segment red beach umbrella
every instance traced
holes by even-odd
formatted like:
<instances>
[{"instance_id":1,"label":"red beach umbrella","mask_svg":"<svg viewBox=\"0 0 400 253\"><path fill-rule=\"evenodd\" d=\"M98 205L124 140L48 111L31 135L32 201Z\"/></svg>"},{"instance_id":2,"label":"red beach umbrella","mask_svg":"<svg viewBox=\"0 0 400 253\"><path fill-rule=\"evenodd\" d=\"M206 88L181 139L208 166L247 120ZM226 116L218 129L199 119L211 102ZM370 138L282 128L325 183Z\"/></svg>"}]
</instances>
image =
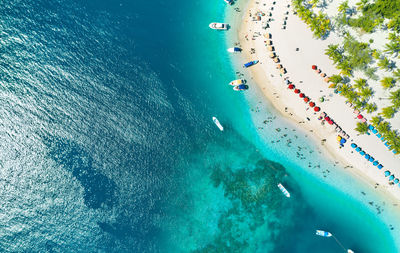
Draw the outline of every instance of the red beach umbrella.
<instances>
[{"instance_id":1,"label":"red beach umbrella","mask_svg":"<svg viewBox=\"0 0 400 253\"><path fill-rule=\"evenodd\" d=\"M294 91L296 94L300 93L300 90L299 89L295 89Z\"/></svg>"},{"instance_id":2,"label":"red beach umbrella","mask_svg":"<svg viewBox=\"0 0 400 253\"><path fill-rule=\"evenodd\" d=\"M309 98L307 97L305 97L304 100L305 102L309 102Z\"/></svg>"},{"instance_id":3,"label":"red beach umbrella","mask_svg":"<svg viewBox=\"0 0 400 253\"><path fill-rule=\"evenodd\" d=\"M304 93L300 93L299 96L300 98L304 98L305 96L305 94Z\"/></svg>"},{"instance_id":4,"label":"red beach umbrella","mask_svg":"<svg viewBox=\"0 0 400 253\"><path fill-rule=\"evenodd\" d=\"M314 107L314 111L316 112L320 111L320 107Z\"/></svg>"},{"instance_id":5,"label":"red beach umbrella","mask_svg":"<svg viewBox=\"0 0 400 253\"><path fill-rule=\"evenodd\" d=\"M330 120L327 122L331 125L333 125L334 122L331 120Z\"/></svg>"},{"instance_id":6,"label":"red beach umbrella","mask_svg":"<svg viewBox=\"0 0 400 253\"><path fill-rule=\"evenodd\" d=\"M310 107L314 107L315 105L315 103L314 102L310 102L309 105Z\"/></svg>"},{"instance_id":7,"label":"red beach umbrella","mask_svg":"<svg viewBox=\"0 0 400 253\"><path fill-rule=\"evenodd\" d=\"M292 84L291 84L287 87L290 89L294 89L296 87Z\"/></svg>"},{"instance_id":8,"label":"red beach umbrella","mask_svg":"<svg viewBox=\"0 0 400 253\"><path fill-rule=\"evenodd\" d=\"M360 113L357 117L358 119L362 119L363 117Z\"/></svg>"},{"instance_id":9,"label":"red beach umbrella","mask_svg":"<svg viewBox=\"0 0 400 253\"><path fill-rule=\"evenodd\" d=\"M317 69L317 66L316 65L312 65L312 69L315 70Z\"/></svg>"}]
</instances>

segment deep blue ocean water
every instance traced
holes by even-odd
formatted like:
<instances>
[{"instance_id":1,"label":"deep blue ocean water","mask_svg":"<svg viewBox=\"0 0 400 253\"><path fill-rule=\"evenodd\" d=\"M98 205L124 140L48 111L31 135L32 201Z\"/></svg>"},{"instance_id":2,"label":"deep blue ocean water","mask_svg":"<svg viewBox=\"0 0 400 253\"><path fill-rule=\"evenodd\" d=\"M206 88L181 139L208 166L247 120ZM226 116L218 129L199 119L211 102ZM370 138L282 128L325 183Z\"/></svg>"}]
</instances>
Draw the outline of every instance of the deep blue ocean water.
<instances>
[{"instance_id":1,"label":"deep blue ocean water","mask_svg":"<svg viewBox=\"0 0 400 253\"><path fill-rule=\"evenodd\" d=\"M211 31L207 25L212 21L224 21L226 7L223 1L90 1L4 1L0 6L0 103L0 189L1 193L0 230L0 250L6 252L258 252L342 252L335 241L313 236L316 228L333 230L346 245L360 252L395 252L393 239L387 226L359 201L329 185L325 185L319 173L305 172L308 164L289 155L285 146L272 146L269 140L282 137L272 131L263 134L256 125L267 119L288 132L292 130L287 122L276 120L273 110L261 103L255 88L246 95L233 92L226 83L235 78L235 68L226 52L226 33ZM285 199L276 187L277 182L284 182L296 200ZM226 129L222 134L212 123L211 116L217 116ZM322 157L314 157L315 162L324 161ZM316 149L310 144L310 151Z\"/></svg>"}]
</instances>

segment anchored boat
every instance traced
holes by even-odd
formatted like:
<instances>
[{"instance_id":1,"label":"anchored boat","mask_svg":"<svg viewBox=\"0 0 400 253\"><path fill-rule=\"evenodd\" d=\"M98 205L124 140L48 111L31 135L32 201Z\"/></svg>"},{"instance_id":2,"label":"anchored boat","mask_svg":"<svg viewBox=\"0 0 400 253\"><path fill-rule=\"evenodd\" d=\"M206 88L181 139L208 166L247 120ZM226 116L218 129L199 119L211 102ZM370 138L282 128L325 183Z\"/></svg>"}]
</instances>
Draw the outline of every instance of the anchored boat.
<instances>
[{"instance_id":1,"label":"anchored boat","mask_svg":"<svg viewBox=\"0 0 400 253\"><path fill-rule=\"evenodd\" d=\"M231 47L233 48L228 48L227 51L231 53L240 52L242 51L242 49L238 47Z\"/></svg>"},{"instance_id":2,"label":"anchored boat","mask_svg":"<svg viewBox=\"0 0 400 253\"><path fill-rule=\"evenodd\" d=\"M227 4L232 5L233 4L233 0L224 0Z\"/></svg>"},{"instance_id":3,"label":"anchored boat","mask_svg":"<svg viewBox=\"0 0 400 253\"><path fill-rule=\"evenodd\" d=\"M237 91L246 90L248 89L248 86L244 84L240 84L240 85L235 86L234 85L233 90Z\"/></svg>"},{"instance_id":4,"label":"anchored boat","mask_svg":"<svg viewBox=\"0 0 400 253\"><path fill-rule=\"evenodd\" d=\"M220 123L218 119L216 117L212 117L213 121L220 130L221 131L223 131L224 128L223 127Z\"/></svg>"},{"instance_id":5,"label":"anchored boat","mask_svg":"<svg viewBox=\"0 0 400 253\"><path fill-rule=\"evenodd\" d=\"M290 194L286 189L280 182L278 185L278 186L281 191L286 197L290 198Z\"/></svg>"},{"instance_id":6,"label":"anchored boat","mask_svg":"<svg viewBox=\"0 0 400 253\"><path fill-rule=\"evenodd\" d=\"M220 23L215 22L211 23L210 22L209 26L211 29L218 30L228 30L229 26L229 24L224 23Z\"/></svg>"},{"instance_id":7,"label":"anchored boat","mask_svg":"<svg viewBox=\"0 0 400 253\"><path fill-rule=\"evenodd\" d=\"M236 79L238 80L234 80L229 83L229 85L235 86L238 85L244 84L247 82L243 79Z\"/></svg>"},{"instance_id":8,"label":"anchored boat","mask_svg":"<svg viewBox=\"0 0 400 253\"><path fill-rule=\"evenodd\" d=\"M256 60L255 61L251 61L244 64L244 68L245 66L247 68L256 64L260 61Z\"/></svg>"},{"instance_id":9,"label":"anchored boat","mask_svg":"<svg viewBox=\"0 0 400 253\"><path fill-rule=\"evenodd\" d=\"M332 235L331 233L326 231L320 230L316 230L316 235L318 235L324 237L331 237Z\"/></svg>"}]
</instances>

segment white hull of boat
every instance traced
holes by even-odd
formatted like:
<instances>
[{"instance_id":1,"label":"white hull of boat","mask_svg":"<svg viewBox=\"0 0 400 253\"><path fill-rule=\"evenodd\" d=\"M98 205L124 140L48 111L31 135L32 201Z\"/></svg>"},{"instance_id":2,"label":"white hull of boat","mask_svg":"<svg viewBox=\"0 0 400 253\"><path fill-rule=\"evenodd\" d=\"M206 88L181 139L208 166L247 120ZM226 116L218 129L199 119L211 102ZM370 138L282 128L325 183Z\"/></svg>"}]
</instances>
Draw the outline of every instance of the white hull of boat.
<instances>
[{"instance_id":1,"label":"white hull of boat","mask_svg":"<svg viewBox=\"0 0 400 253\"><path fill-rule=\"evenodd\" d=\"M290 198L290 194L286 189L280 182L278 185L278 187L284 195L288 198Z\"/></svg>"},{"instance_id":2,"label":"white hull of boat","mask_svg":"<svg viewBox=\"0 0 400 253\"><path fill-rule=\"evenodd\" d=\"M220 130L221 131L225 130L224 129L222 125L220 123L216 117L211 118L213 119L213 121Z\"/></svg>"},{"instance_id":3,"label":"white hull of boat","mask_svg":"<svg viewBox=\"0 0 400 253\"><path fill-rule=\"evenodd\" d=\"M221 23L213 22L214 23L210 23L209 26L211 29L218 30L228 30L229 25L225 23Z\"/></svg>"},{"instance_id":4,"label":"white hull of boat","mask_svg":"<svg viewBox=\"0 0 400 253\"><path fill-rule=\"evenodd\" d=\"M242 84L246 83L245 82L245 80L241 79L236 79L238 80L231 81L229 84L229 85L234 86Z\"/></svg>"}]
</instances>

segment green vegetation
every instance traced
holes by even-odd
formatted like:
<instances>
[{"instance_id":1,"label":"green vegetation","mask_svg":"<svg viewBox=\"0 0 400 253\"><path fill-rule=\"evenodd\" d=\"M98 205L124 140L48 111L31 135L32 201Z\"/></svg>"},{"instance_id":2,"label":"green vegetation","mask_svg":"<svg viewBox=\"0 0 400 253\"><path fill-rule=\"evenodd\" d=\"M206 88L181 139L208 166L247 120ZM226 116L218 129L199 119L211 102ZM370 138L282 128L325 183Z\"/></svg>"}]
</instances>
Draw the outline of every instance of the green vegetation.
<instances>
[{"instance_id":1,"label":"green vegetation","mask_svg":"<svg viewBox=\"0 0 400 253\"><path fill-rule=\"evenodd\" d=\"M367 112L367 113L371 113L375 111L377 111L377 107L376 104L372 103L368 103L370 104L366 104L365 109Z\"/></svg>"},{"instance_id":2,"label":"green vegetation","mask_svg":"<svg viewBox=\"0 0 400 253\"><path fill-rule=\"evenodd\" d=\"M385 89L389 89L393 87L395 83L395 82L394 78L390 77L384 77L384 78L380 80L382 81L380 81L383 88Z\"/></svg>"},{"instance_id":3,"label":"green vegetation","mask_svg":"<svg viewBox=\"0 0 400 253\"><path fill-rule=\"evenodd\" d=\"M395 54L397 55L400 51L400 37L398 36L394 33L390 33L388 37L389 42L386 44L385 45L385 52L392 54L392 55Z\"/></svg>"},{"instance_id":4,"label":"green vegetation","mask_svg":"<svg viewBox=\"0 0 400 253\"><path fill-rule=\"evenodd\" d=\"M361 134L366 134L368 131L368 127L367 123L357 122L357 127L354 129L357 131Z\"/></svg>"},{"instance_id":5,"label":"green vegetation","mask_svg":"<svg viewBox=\"0 0 400 253\"><path fill-rule=\"evenodd\" d=\"M389 98L391 101L393 107L398 110L400 109L400 89L395 90L397 91L390 92L390 94Z\"/></svg>"},{"instance_id":6,"label":"green vegetation","mask_svg":"<svg viewBox=\"0 0 400 253\"><path fill-rule=\"evenodd\" d=\"M389 70L390 64L390 62L388 58L384 57L383 58L379 60L377 65L383 70Z\"/></svg>"},{"instance_id":7,"label":"green vegetation","mask_svg":"<svg viewBox=\"0 0 400 253\"><path fill-rule=\"evenodd\" d=\"M294 0L293 2L293 6L295 10L296 10L298 15L310 28L313 32L315 37L320 38L326 38L332 28L331 26L331 22L327 15L321 12L318 13L318 15L313 12L311 8L307 8L303 5L303 1L301 0ZM312 4L310 5L316 5L314 4L310 3Z\"/></svg>"},{"instance_id":8,"label":"green vegetation","mask_svg":"<svg viewBox=\"0 0 400 253\"><path fill-rule=\"evenodd\" d=\"M381 114L384 118L389 119L393 117L396 112L396 110L393 106L389 106L389 107L382 108Z\"/></svg>"}]
</instances>

